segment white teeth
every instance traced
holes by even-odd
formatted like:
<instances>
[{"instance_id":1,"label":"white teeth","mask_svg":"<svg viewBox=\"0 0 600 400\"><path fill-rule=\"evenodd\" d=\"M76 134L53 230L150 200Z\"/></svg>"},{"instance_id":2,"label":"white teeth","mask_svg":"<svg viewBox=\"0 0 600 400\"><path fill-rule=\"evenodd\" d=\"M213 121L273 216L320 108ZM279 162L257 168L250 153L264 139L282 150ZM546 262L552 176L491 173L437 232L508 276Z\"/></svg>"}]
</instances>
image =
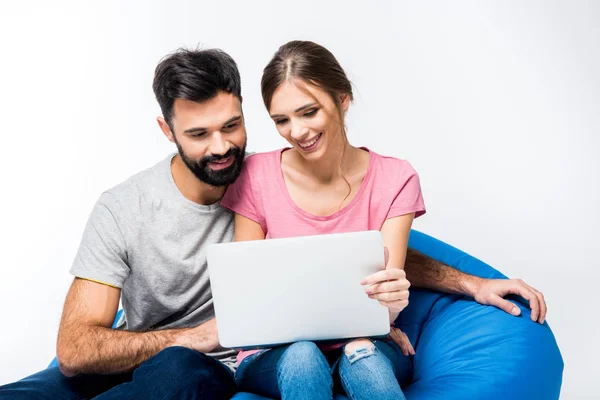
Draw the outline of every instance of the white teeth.
<instances>
[{"instance_id":1,"label":"white teeth","mask_svg":"<svg viewBox=\"0 0 600 400\"><path fill-rule=\"evenodd\" d=\"M320 138L321 134L319 134L310 142L306 144L300 144L299 142L299 146L303 148L308 148L315 144L319 138Z\"/></svg>"}]
</instances>

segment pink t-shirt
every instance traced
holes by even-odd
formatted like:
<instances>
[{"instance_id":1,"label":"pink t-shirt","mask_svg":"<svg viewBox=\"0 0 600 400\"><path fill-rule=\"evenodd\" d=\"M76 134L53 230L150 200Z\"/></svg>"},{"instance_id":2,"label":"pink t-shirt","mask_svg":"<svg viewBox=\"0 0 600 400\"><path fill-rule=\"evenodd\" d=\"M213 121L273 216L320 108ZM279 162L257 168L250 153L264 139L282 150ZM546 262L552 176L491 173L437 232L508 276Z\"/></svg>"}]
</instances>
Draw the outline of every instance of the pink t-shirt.
<instances>
[{"instance_id":1,"label":"pink t-shirt","mask_svg":"<svg viewBox=\"0 0 600 400\"><path fill-rule=\"evenodd\" d=\"M406 214L415 213L415 218L426 213L418 175L407 161L379 155L367 149L370 154L368 170L355 197L342 209L328 216L318 216L305 211L295 204L287 190L281 168L281 153L288 149L281 149L271 152L254 154L246 158L240 176L227 190L221 201L221 205L260 224L267 239L372 230L380 230L385 220ZM254 352L241 352L238 356L238 362Z\"/></svg>"}]
</instances>

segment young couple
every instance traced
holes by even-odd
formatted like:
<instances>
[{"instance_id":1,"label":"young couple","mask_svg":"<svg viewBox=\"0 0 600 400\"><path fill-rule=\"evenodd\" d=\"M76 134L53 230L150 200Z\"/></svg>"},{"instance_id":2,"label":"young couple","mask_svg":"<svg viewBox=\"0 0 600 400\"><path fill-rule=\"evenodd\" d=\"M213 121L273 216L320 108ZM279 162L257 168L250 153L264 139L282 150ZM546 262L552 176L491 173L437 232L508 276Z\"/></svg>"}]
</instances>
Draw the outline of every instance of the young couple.
<instances>
[{"instance_id":1,"label":"young couple","mask_svg":"<svg viewBox=\"0 0 600 400\"><path fill-rule=\"evenodd\" d=\"M404 399L400 385L410 367L409 356L415 353L406 335L394 327L389 342L364 338L323 348L308 342L237 354L219 346L206 265L205 247L212 243L380 229L386 248L387 268L362 280L366 295L388 308L391 325L409 301L409 285L473 296L479 303L496 306L517 316L520 309L501 297L516 292L530 301L533 321L544 322L546 306L541 293L518 280L491 280L470 276L406 249L412 220L425 212L418 176L408 162L350 145L343 120L352 100L352 87L342 67L328 50L313 42L293 41L281 46L262 73L262 101L280 134L291 147L245 157L246 139L239 74L234 60L221 50L178 51L163 59L156 70L153 88L163 115L158 121L162 131L177 147L179 152L102 194L91 214L71 271L75 278L66 299L57 342L58 367L48 369L17 382L0 387L0 398L201 398L229 398L238 390L289 399L328 399L338 391L356 399ZM124 313L115 330L110 328L121 298Z\"/></svg>"}]
</instances>

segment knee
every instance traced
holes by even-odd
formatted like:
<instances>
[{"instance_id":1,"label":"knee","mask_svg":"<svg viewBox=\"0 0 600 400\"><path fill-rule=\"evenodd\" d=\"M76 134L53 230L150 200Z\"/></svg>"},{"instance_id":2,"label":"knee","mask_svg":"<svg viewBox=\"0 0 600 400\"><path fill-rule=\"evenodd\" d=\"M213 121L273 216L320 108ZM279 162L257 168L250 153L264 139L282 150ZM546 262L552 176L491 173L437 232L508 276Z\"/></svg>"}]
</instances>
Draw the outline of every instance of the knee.
<instances>
[{"instance_id":1,"label":"knee","mask_svg":"<svg viewBox=\"0 0 600 400\"><path fill-rule=\"evenodd\" d=\"M159 362L163 365L167 364L175 366L179 368L184 368L197 367L207 361L208 356L194 350L185 347L173 346L165 349L156 354L151 360L155 362Z\"/></svg>"},{"instance_id":2,"label":"knee","mask_svg":"<svg viewBox=\"0 0 600 400\"><path fill-rule=\"evenodd\" d=\"M192 376L196 379L204 380L205 379L213 379L210 377L221 377L226 378L227 370L225 366L220 364L220 362L211 357L197 351L185 347L176 346L165 349L149 360L148 367L154 366L160 369L161 373L168 375L172 375L174 380L184 376Z\"/></svg>"},{"instance_id":3,"label":"knee","mask_svg":"<svg viewBox=\"0 0 600 400\"><path fill-rule=\"evenodd\" d=\"M315 343L306 341L302 341L291 344L284 353L285 358L293 358L301 362L309 361L318 357L323 354Z\"/></svg>"},{"instance_id":4,"label":"knee","mask_svg":"<svg viewBox=\"0 0 600 400\"><path fill-rule=\"evenodd\" d=\"M375 351L375 345L371 340L367 339L357 339L347 343L344 347L344 353L348 361L352 363L360 359L373 355Z\"/></svg>"},{"instance_id":5,"label":"knee","mask_svg":"<svg viewBox=\"0 0 600 400\"><path fill-rule=\"evenodd\" d=\"M325 372L329 375L329 365L323 354L316 344L312 342L303 341L294 343L289 346L278 363L278 371L288 374L309 375L319 374Z\"/></svg>"},{"instance_id":6,"label":"knee","mask_svg":"<svg viewBox=\"0 0 600 400\"><path fill-rule=\"evenodd\" d=\"M185 347L175 346L164 349L146 363L146 367L154 368L158 369L163 377L168 376L171 381L181 386L194 386L198 385L204 387L228 387L233 380L233 374L228 371L227 367L222 364L217 360L200 352Z\"/></svg>"}]
</instances>

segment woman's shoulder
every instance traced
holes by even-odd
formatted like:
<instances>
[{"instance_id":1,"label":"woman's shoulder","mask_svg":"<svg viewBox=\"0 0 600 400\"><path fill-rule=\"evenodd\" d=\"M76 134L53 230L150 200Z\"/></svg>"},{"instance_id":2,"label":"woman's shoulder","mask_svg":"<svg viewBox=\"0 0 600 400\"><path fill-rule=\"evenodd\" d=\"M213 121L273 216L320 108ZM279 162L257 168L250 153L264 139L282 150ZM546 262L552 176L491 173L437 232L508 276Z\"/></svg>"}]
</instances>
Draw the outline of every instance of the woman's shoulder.
<instances>
[{"instance_id":1,"label":"woman's shoulder","mask_svg":"<svg viewBox=\"0 0 600 400\"><path fill-rule=\"evenodd\" d=\"M258 170L262 171L267 170L272 170L274 165L278 162L280 153L283 149L276 150L265 152L247 153L247 154L244 160L243 169L249 172L252 172Z\"/></svg>"},{"instance_id":2,"label":"woman's shoulder","mask_svg":"<svg viewBox=\"0 0 600 400\"><path fill-rule=\"evenodd\" d=\"M246 164L258 165L266 163L272 162L277 159L277 158L281 153L284 149L279 149L266 152L247 152L244 162Z\"/></svg>"},{"instance_id":3,"label":"woman's shoulder","mask_svg":"<svg viewBox=\"0 0 600 400\"><path fill-rule=\"evenodd\" d=\"M415 169L409 161L405 159L399 158L392 156L382 155L375 152L371 150L368 150L372 159L372 165L378 170L386 171L389 175L393 174L395 176L399 174L403 174L410 173L408 174L416 173Z\"/></svg>"}]
</instances>

